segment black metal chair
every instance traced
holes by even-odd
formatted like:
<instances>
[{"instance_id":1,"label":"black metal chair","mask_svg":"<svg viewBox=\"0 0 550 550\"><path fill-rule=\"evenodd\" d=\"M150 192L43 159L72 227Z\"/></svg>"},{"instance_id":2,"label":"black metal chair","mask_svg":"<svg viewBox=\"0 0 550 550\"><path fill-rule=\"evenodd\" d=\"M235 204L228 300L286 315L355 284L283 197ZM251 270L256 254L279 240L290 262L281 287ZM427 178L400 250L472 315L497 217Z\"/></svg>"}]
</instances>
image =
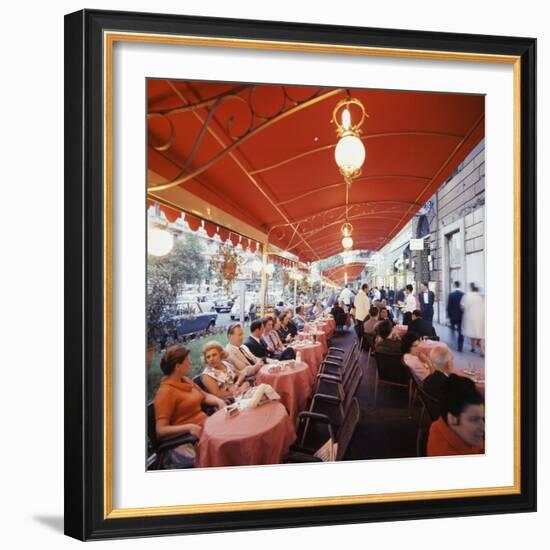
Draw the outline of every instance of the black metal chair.
<instances>
[{"instance_id":1,"label":"black metal chair","mask_svg":"<svg viewBox=\"0 0 550 550\"><path fill-rule=\"evenodd\" d=\"M337 430L334 430L329 418L325 415L317 413L307 412L300 413L299 422L305 422L314 423L324 428L324 430L319 432L320 436L313 447L292 446L290 451L283 458L282 463L322 462L315 454L330 437L337 445L336 461L340 461L344 459L350 443L352 439L359 421L360 411L358 400L355 397L350 403L345 417Z\"/></svg>"},{"instance_id":2,"label":"black metal chair","mask_svg":"<svg viewBox=\"0 0 550 550\"><path fill-rule=\"evenodd\" d=\"M166 452L180 445L187 443L196 444L199 438L191 434L183 434L166 438L159 440L156 431L156 421L154 405L154 401L147 403L147 420L148 436L150 447L150 453L147 460L147 466L149 470L153 470L164 469L164 461Z\"/></svg>"},{"instance_id":3,"label":"black metal chair","mask_svg":"<svg viewBox=\"0 0 550 550\"><path fill-rule=\"evenodd\" d=\"M417 432L417 439L416 443L417 449L417 456L426 456L426 450L427 440L431 423L438 419L440 415L440 402L434 397L423 391L421 386L418 386L417 393L422 405Z\"/></svg>"},{"instance_id":4,"label":"black metal chair","mask_svg":"<svg viewBox=\"0 0 550 550\"><path fill-rule=\"evenodd\" d=\"M332 379L329 377L321 379L320 390L314 394L308 411L304 412L303 415L306 419L305 423L298 422L298 440L302 446L310 447L319 440L319 426L309 422L307 413L320 414L328 419L329 423L334 430L337 430L347 416L351 405L356 393L362 378L362 372L356 359L351 367L347 371L344 380Z\"/></svg>"},{"instance_id":5,"label":"black metal chair","mask_svg":"<svg viewBox=\"0 0 550 550\"><path fill-rule=\"evenodd\" d=\"M376 353L376 369L374 393L374 406L377 407L378 388L380 384L383 384L407 389L408 393L408 401L409 417L412 402L413 392L413 384L409 368L404 365L402 361L402 355Z\"/></svg>"}]
</instances>

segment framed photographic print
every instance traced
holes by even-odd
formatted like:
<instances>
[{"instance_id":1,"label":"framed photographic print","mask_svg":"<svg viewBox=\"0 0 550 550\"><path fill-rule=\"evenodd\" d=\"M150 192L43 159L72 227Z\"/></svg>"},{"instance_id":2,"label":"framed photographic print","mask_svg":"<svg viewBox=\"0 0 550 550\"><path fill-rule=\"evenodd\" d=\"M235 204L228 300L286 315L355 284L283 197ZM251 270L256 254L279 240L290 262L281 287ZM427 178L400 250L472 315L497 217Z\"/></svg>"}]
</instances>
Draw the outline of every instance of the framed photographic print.
<instances>
[{"instance_id":1,"label":"framed photographic print","mask_svg":"<svg viewBox=\"0 0 550 550\"><path fill-rule=\"evenodd\" d=\"M65 531L81 540L529 511L536 510L536 444L535 39L84 10L65 17L65 218L66 280L65 309Z\"/></svg>"}]
</instances>

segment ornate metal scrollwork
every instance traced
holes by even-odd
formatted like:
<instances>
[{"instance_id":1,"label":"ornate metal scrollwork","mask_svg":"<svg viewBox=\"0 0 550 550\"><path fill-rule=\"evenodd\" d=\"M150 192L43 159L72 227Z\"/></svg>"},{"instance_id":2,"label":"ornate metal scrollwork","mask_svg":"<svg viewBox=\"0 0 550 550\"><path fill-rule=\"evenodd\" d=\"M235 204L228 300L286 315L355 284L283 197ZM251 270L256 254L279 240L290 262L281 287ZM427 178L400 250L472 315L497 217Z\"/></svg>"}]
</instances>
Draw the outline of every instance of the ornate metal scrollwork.
<instances>
[{"instance_id":1,"label":"ornate metal scrollwork","mask_svg":"<svg viewBox=\"0 0 550 550\"><path fill-rule=\"evenodd\" d=\"M181 107L148 112L148 117L159 116L169 120L168 115L192 112L202 122L202 126L191 151L175 178L166 183L149 187L150 191L160 191L183 183L202 173L219 160L252 137L277 122L307 107L341 92L340 88L327 91L323 88L314 88L307 97L299 99L293 97L285 86L262 87L262 94L267 90L281 96L276 108L270 113L260 112L257 100L258 87L253 85L244 85L224 92L210 98L189 103ZM203 164L190 171L191 163L200 147L206 131L212 131L213 116L216 115L216 121L224 130L225 136L232 142ZM167 143L152 146L158 150L167 151L173 144L175 136L171 136ZM187 101L186 96L168 80L171 86L182 101ZM235 112L235 105L242 106L241 112ZM205 109L207 113L205 118L198 112ZM171 128L175 127L170 121ZM231 106L231 109L223 110Z\"/></svg>"}]
</instances>

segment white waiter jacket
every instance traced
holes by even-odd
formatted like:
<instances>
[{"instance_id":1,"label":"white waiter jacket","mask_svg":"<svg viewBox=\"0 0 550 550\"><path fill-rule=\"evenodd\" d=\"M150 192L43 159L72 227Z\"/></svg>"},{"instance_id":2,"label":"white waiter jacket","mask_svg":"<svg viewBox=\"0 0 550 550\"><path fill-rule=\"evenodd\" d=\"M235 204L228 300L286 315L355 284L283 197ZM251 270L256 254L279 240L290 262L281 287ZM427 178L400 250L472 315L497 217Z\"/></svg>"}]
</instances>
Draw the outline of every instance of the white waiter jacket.
<instances>
[{"instance_id":1,"label":"white waiter jacket","mask_svg":"<svg viewBox=\"0 0 550 550\"><path fill-rule=\"evenodd\" d=\"M357 295L354 302L355 308L355 318L359 321L363 321L367 315L369 311L370 307L370 300L366 293L362 290L360 290Z\"/></svg>"}]
</instances>

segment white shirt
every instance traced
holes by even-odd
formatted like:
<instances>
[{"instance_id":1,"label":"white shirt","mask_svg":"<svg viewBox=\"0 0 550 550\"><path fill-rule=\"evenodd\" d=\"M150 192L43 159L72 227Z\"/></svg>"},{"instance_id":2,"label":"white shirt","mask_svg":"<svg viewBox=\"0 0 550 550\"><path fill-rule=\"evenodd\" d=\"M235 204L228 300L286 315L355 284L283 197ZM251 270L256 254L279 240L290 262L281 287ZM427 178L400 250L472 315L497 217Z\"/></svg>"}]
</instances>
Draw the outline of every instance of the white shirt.
<instances>
[{"instance_id":1,"label":"white shirt","mask_svg":"<svg viewBox=\"0 0 550 550\"><path fill-rule=\"evenodd\" d=\"M423 294L423 298L424 304L428 304L429 302L429 292L427 291L426 290Z\"/></svg>"},{"instance_id":2,"label":"white shirt","mask_svg":"<svg viewBox=\"0 0 550 550\"><path fill-rule=\"evenodd\" d=\"M375 289L373 294L374 300L380 300L381 297L380 294L379 290Z\"/></svg>"},{"instance_id":3,"label":"white shirt","mask_svg":"<svg viewBox=\"0 0 550 550\"><path fill-rule=\"evenodd\" d=\"M403 309L404 312L410 312L412 313L416 308L416 300L413 294L412 293L406 295Z\"/></svg>"},{"instance_id":4,"label":"white shirt","mask_svg":"<svg viewBox=\"0 0 550 550\"><path fill-rule=\"evenodd\" d=\"M356 310L355 317L358 321L363 321L367 315L370 307L370 300L366 293L362 289L357 295L354 302Z\"/></svg>"},{"instance_id":5,"label":"white shirt","mask_svg":"<svg viewBox=\"0 0 550 550\"><path fill-rule=\"evenodd\" d=\"M352 293L350 289L346 288L344 288L341 293L338 300L342 301L347 305L349 305L351 301Z\"/></svg>"}]
</instances>

